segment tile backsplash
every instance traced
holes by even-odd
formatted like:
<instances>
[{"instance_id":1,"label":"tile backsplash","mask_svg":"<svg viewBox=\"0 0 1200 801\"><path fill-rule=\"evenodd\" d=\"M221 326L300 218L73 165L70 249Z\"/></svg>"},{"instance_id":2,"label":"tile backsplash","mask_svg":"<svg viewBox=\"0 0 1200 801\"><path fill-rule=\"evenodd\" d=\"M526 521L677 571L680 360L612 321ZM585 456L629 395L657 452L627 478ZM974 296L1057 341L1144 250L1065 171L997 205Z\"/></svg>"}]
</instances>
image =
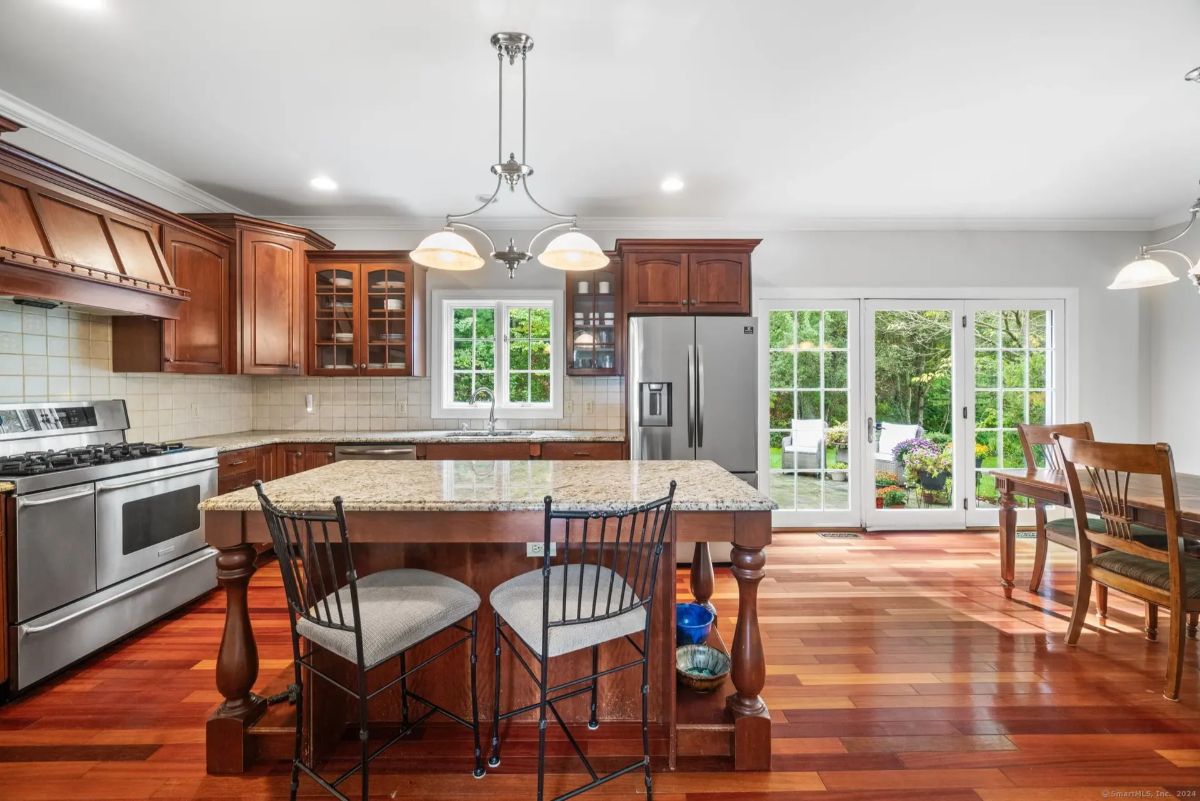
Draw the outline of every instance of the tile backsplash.
<instances>
[{"instance_id":1,"label":"tile backsplash","mask_svg":"<svg viewBox=\"0 0 1200 801\"><path fill-rule=\"evenodd\" d=\"M111 318L60 308L47 310L21 306L0 299L0 403L122 398L127 401L131 422L129 440L166 441L255 429L288 430L394 430L453 429L468 421L430 418L431 386L429 378L336 378L209 376L112 372ZM498 420L500 427L552 429L619 429L624 427L623 378L567 378L563 418ZM313 394L315 408L310 415L304 406L306 394Z\"/></svg>"}]
</instances>

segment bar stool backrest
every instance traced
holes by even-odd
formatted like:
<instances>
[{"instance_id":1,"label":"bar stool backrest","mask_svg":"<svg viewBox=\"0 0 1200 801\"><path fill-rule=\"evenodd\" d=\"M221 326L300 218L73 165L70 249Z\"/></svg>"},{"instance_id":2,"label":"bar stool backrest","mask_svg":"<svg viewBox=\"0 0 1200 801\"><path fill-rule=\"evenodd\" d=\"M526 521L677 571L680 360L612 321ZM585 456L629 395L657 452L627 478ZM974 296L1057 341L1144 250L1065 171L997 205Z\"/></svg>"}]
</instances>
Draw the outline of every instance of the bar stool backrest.
<instances>
[{"instance_id":1,"label":"bar stool backrest","mask_svg":"<svg viewBox=\"0 0 1200 801\"><path fill-rule=\"evenodd\" d=\"M545 497L545 520L543 562L543 650L546 643L549 628L582 624L614 617L644 606L649 619L664 540L670 521L676 482L671 480L668 494L662 498L633 508L610 512L576 510L554 512L551 495ZM552 568L562 567L560 576L555 574L552 579L561 583L560 618L550 621ZM563 537L557 565L550 554L556 528L560 530Z\"/></svg>"},{"instance_id":2,"label":"bar stool backrest","mask_svg":"<svg viewBox=\"0 0 1200 801\"><path fill-rule=\"evenodd\" d=\"M276 507L264 493L261 481L254 481L255 486L271 537L274 551L279 562L289 608L294 640L296 622L300 617L315 625L335 630L354 632L359 666L364 663L356 574L350 539L340 496L333 498L334 513L290 513ZM343 564L348 588L348 604L337 581L339 560Z\"/></svg>"}]
</instances>

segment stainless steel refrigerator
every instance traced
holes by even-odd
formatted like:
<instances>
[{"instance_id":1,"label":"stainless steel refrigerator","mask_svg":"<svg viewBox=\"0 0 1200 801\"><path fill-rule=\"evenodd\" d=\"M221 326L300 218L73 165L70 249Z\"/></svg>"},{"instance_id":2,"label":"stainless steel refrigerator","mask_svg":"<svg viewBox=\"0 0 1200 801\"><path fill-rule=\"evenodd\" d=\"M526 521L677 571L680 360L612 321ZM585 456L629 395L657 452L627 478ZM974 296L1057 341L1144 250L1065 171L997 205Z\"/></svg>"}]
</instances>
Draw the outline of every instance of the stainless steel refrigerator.
<instances>
[{"instance_id":1,"label":"stainless steel refrigerator","mask_svg":"<svg viewBox=\"0 0 1200 801\"><path fill-rule=\"evenodd\" d=\"M720 317L662 316L629 319L627 391L632 460L709 459L757 487L757 376L757 318L747 317Z\"/></svg>"}]
</instances>

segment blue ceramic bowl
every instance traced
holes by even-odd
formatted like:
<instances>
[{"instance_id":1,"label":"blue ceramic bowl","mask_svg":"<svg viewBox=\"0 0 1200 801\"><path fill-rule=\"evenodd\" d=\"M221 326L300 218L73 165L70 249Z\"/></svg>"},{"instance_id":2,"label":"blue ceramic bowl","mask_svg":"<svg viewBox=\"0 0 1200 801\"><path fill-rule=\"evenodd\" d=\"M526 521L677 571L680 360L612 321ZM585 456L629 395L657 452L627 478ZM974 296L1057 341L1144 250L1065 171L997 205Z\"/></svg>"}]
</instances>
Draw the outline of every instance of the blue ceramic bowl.
<instances>
[{"instance_id":1,"label":"blue ceramic bowl","mask_svg":"<svg viewBox=\"0 0 1200 801\"><path fill-rule=\"evenodd\" d=\"M707 639L715 618L712 612L704 606L694 603L676 603L676 622L677 646L697 644L703 644Z\"/></svg>"}]
</instances>

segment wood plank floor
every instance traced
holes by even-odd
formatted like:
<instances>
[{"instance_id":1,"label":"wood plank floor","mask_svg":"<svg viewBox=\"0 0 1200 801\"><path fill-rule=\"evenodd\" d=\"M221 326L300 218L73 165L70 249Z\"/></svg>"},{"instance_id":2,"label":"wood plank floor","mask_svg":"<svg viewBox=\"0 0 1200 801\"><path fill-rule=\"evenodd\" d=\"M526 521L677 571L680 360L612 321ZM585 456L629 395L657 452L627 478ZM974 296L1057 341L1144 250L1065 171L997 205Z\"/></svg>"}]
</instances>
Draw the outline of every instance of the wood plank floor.
<instances>
[{"instance_id":1,"label":"wood plank floor","mask_svg":"<svg viewBox=\"0 0 1200 801\"><path fill-rule=\"evenodd\" d=\"M1179 704L1161 698L1166 643L1147 643L1140 634L1140 606L1115 594L1106 626L1092 618L1078 649L1062 644L1073 586L1073 554L1054 545L1046 583L1038 597L1020 589L1007 601L997 582L997 535L985 532L867 535L851 540L824 539L812 534L780 534L771 549L759 605L769 667L766 696L774 718L774 772L754 774L657 773L656 796L664 801L743 799L928 799L932 801L1090 801L1134 790L1183 797L1200 787L1200 677L1195 673L1197 642L1187 643L1189 666ZM216 594L90 660L44 688L0 708L0 799L286 799L286 764L267 766L245 777L209 777L204 774L203 722L216 697L213 658L221 633L223 600ZM508 747L504 765L479 782L468 777L466 760L430 759L456 734L438 728L398 746L373 774L373 797L390 799L533 798L529 745ZM288 670L290 649L277 570L267 567L250 589L264 682ZM715 596L726 638L730 637L737 590L727 571L720 571ZM548 787L561 792L583 777L562 757ZM628 798L640 794L640 781L629 778L609 784L593 795ZM1018 541L1018 580L1027 577L1033 544ZM305 780L301 795L322 798L321 790Z\"/></svg>"}]
</instances>

